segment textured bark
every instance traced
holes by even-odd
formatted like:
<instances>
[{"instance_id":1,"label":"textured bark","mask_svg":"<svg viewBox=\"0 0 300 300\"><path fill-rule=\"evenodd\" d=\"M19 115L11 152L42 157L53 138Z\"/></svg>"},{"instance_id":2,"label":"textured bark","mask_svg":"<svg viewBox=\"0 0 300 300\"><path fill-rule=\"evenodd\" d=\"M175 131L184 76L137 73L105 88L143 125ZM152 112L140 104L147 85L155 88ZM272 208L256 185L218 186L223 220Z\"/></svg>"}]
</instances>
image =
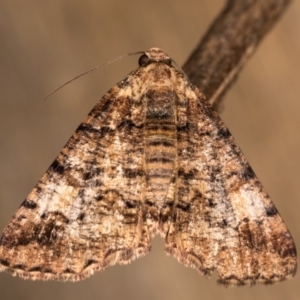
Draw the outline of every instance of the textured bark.
<instances>
[{"instance_id":1,"label":"textured bark","mask_svg":"<svg viewBox=\"0 0 300 300\"><path fill-rule=\"evenodd\" d=\"M238 73L252 54L260 42L274 25L278 19L283 13L291 0L228 0L226 5L214 22L184 65L183 69L193 84L195 84L205 95L215 109L219 110L222 97L236 78Z\"/></svg>"}]
</instances>

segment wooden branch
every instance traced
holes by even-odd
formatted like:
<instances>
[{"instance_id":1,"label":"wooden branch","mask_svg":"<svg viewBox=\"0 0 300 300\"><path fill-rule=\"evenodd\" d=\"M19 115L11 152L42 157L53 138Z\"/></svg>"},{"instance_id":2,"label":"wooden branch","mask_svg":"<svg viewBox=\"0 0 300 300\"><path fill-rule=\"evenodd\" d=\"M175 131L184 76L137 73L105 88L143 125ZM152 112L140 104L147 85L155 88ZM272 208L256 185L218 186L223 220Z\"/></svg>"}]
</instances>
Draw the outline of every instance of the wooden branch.
<instances>
[{"instance_id":1,"label":"wooden branch","mask_svg":"<svg viewBox=\"0 0 300 300\"><path fill-rule=\"evenodd\" d=\"M258 44L283 13L291 0L228 0L226 6L214 22L204 37L189 58L183 67L183 69L193 84L195 84L208 99L215 109L219 110L222 97L236 78L242 67L255 50Z\"/></svg>"}]
</instances>

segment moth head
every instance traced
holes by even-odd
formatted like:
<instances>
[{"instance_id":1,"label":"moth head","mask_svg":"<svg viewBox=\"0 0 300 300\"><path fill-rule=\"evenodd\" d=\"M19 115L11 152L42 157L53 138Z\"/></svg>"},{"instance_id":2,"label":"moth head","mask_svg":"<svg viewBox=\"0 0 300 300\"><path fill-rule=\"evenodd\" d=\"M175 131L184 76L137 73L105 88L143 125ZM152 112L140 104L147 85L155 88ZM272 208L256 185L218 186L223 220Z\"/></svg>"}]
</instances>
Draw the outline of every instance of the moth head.
<instances>
[{"instance_id":1,"label":"moth head","mask_svg":"<svg viewBox=\"0 0 300 300\"><path fill-rule=\"evenodd\" d=\"M169 65L172 65L172 59L165 53L160 49L158 48L151 48L142 55L139 59L139 66L145 66L150 63L153 62L161 62L165 63Z\"/></svg>"}]
</instances>

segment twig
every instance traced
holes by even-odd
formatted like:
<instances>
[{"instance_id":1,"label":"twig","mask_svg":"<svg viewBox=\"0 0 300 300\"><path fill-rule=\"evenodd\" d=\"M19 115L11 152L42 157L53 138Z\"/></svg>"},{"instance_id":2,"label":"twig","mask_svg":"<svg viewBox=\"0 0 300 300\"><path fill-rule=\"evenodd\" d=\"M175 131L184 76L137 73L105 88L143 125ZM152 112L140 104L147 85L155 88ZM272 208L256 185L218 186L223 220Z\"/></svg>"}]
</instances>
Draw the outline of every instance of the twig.
<instances>
[{"instance_id":1,"label":"twig","mask_svg":"<svg viewBox=\"0 0 300 300\"><path fill-rule=\"evenodd\" d=\"M252 54L261 40L272 27L285 10L291 0L228 0L226 6L214 22L204 37L186 62L183 68L192 83L196 85L207 98L216 110L220 110L220 106L222 97L236 78L238 73Z\"/></svg>"}]
</instances>

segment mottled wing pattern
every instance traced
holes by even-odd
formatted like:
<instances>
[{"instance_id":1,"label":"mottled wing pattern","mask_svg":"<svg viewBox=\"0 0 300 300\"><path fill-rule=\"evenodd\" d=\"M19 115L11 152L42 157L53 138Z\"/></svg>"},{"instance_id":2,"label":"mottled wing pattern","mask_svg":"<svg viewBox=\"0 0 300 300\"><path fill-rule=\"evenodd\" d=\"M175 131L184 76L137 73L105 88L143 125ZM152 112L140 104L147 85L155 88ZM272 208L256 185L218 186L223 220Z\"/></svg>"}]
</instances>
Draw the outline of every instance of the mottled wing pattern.
<instances>
[{"instance_id":1,"label":"mottled wing pattern","mask_svg":"<svg viewBox=\"0 0 300 300\"><path fill-rule=\"evenodd\" d=\"M140 67L107 93L79 127L49 169L23 203L5 230L0 240L0 271L6 269L25 278L46 279L79 280L114 263L127 263L150 250L150 238L157 232L166 239L166 250L184 264L193 267L203 274L208 275L215 271L219 274L219 282L225 286L261 283L270 284L293 276L296 271L296 250L292 239L280 216L224 124L197 89L191 85L183 72L172 65L172 60L158 48L152 48L139 59Z\"/></svg>"},{"instance_id":2,"label":"mottled wing pattern","mask_svg":"<svg viewBox=\"0 0 300 300\"><path fill-rule=\"evenodd\" d=\"M201 274L210 275L214 270L219 274L219 282L225 286L261 283L269 284L286 279L294 275L296 271L296 250L292 238L270 198L266 193L225 125L219 117L203 99L197 89L186 85L184 95L181 90L177 93L187 101L187 122L185 127L178 127L178 159L177 192L175 198L177 203L171 224L166 239L166 251L174 256L185 265L197 269Z\"/></svg>"},{"instance_id":3,"label":"mottled wing pattern","mask_svg":"<svg viewBox=\"0 0 300 300\"><path fill-rule=\"evenodd\" d=\"M142 222L142 199L145 186L145 178L141 171L143 167L143 132L132 123L130 117L130 99L132 88L126 79L109 91L94 108L67 143L51 166L22 204L5 230L0 241L0 270L6 269L24 278L37 279L80 280L90 275L96 270L101 270L116 263L126 263L148 251L150 246L150 236Z\"/></svg>"}]
</instances>

